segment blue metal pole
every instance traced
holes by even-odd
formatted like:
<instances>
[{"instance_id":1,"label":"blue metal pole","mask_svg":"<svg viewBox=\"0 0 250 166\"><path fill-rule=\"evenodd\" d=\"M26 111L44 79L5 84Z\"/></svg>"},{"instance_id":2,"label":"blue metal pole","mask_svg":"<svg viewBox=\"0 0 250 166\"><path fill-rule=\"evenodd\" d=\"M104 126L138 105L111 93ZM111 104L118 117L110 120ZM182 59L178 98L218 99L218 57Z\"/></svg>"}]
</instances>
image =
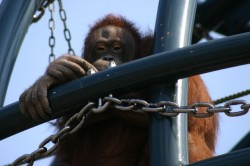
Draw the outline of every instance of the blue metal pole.
<instances>
[{"instance_id":1,"label":"blue metal pole","mask_svg":"<svg viewBox=\"0 0 250 166\"><path fill-rule=\"evenodd\" d=\"M179 115L176 117L170 117L166 118L156 113L152 113L150 117L150 166L174 166L188 163L188 154L187 131L187 115ZM155 30L155 46L154 53L160 53L158 52L168 51L186 46L191 43L191 39L197 0L160 0L159 4L156 23ZM176 81L175 79L165 84L154 85L151 90L152 98L152 102L157 102L162 100L175 101L180 105L187 105L187 93L188 83L186 79Z\"/></svg>"},{"instance_id":2,"label":"blue metal pole","mask_svg":"<svg viewBox=\"0 0 250 166\"><path fill-rule=\"evenodd\" d=\"M245 148L247 149L243 149L235 151L221 155L211 158L197 162L187 165L188 166L249 166L250 164L250 148Z\"/></svg>"},{"instance_id":3,"label":"blue metal pole","mask_svg":"<svg viewBox=\"0 0 250 166\"><path fill-rule=\"evenodd\" d=\"M90 76L81 78L56 87L50 90L48 94L49 101L54 113L50 120L72 112L73 106L82 106L89 101L112 93L115 97L130 92L144 88L147 88L157 82L161 83L167 81L171 78L182 78L194 75L226 68L250 63L250 49L249 45L250 41L250 33L246 33L240 35L227 37L225 38L193 45L188 47L158 54L154 56L151 56L120 65L110 69L102 71ZM19 111L19 103L15 102L0 109L0 140L41 123L36 122L29 118L25 118Z\"/></svg>"},{"instance_id":4,"label":"blue metal pole","mask_svg":"<svg viewBox=\"0 0 250 166\"><path fill-rule=\"evenodd\" d=\"M180 49L162 53L133 61L125 64L120 65L110 69L102 71L90 76L77 79L68 83L61 85L49 90L48 97L54 113L50 120L72 112L73 106L82 106L89 101L112 93L115 97L138 89L147 88L157 82L160 83L169 81L170 78L174 78L178 79L194 75L226 68L250 63L250 49L249 45L250 41L250 33L246 33L240 35L232 36L208 42L201 43ZM19 103L15 102L7 106L0 108L0 140L41 123L36 122L29 118L25 118L19 111Z\"/></svg>"},{"instance_id":5,"label":"blue metal pole","mask_svg":"<svg viewBox=\"0 0 250 166\"><path fill-rule=\"evenodd\" d=\"M6 92L11 74L18 52L28 28L32 21L32 17L42 2L44 0L3 0L0 7L0 49L0 103L0 107L2 107L4 102Z\"/></svg>"}]
</instances>

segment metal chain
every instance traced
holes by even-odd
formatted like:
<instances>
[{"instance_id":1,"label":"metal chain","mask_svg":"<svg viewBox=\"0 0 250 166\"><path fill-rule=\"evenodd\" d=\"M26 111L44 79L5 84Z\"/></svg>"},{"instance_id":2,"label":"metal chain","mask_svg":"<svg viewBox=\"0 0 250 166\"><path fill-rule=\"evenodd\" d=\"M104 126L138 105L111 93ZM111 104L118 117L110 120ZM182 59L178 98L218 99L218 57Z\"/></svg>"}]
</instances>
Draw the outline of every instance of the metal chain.
<instances>
[{"instance_id":1,"label":"metal chain","mask_svg":"<svg viewBox=\"0 0 250 166\"><path fill-rule=\"evenodd\" d=\"M66 123L64 127L57 133L48 137L41 142L37 150L33 151L32 153L23 155L15 160L11 165L14 166L25 163L28 163L28 165L33 165L34 161L45 156L51 155L60 145L62 140L69 135L78 131L85 123L87 119L91 114L100 113L107 111L109 111L109 108L114 108L118 110L125 111L132 111L136 112L141 113L153 112L161 114L162 116L166 116L171 117L176 116L181 113L187 113L197 118L206 118L211 116L215 113L224 113L228 116L232 117L244 115L248 112L250 108L250 104L243 100L235 100L227 102L223 106L215 107L213 104L205 102L194 103L189 106L179 106L177 103L169 101L161 101L157 103L148 103L147 101L139 99L119 99L111 96L102 98L101 106L97 104L101 102L90 102L83 107L80 111L72 116ZM232 111L232 105L240 105L240 111ZM206 108L205 112L199 112L199 108ZM50 143L55 144L49 148L45 147Z\"/></svg>"},{"instance_id":2,"label":"metal chain","mask_svg":"<svg viewBox=\"0 0 250 166\"><path fill-rule=\"evenodd\" d=\"M59 7L59 11L60 17L63 23L64 27L64 35L66 42L67 40L68 46L68 53L72 55L75 55L75 53L71 46L71 35L70 31L67 27L66 21L67 19L66 13L63 7L62 2L61 0L58 0Z\"/></svg>"},{"instance_id":3,"label":"metal chain","mask_svg":"<svg viewBox=\"0 0 250 166\"><path fill-rule=\"evenodd\" d=\"M53 14L54 16L54 10L55 8L54 3L50 3L48 8L50 12L50 18L48 24L48 26L51 32L51 34L49 38L49 45L51 49L51 52L49 56L49 63L51 63L55 58L54 50L56 39L54 35L55 25L55 20Z\"/></svg>"},{"instance_id":4,"label":"metal chain","mask_svg":"<svg viewBox=\"0 0 250 166\"><path fill-rule=\"evenodd\" d=\"M39 13L38 15L34 14L36 15L33 15L33 18L32 23L36 23L37 22L41 19L45 12L45 10L49 5L50 4L54 2L54 0L44 0L41 5L38 9Z\"/></svg>"},{"instance_id":5,"label":"metal chain","mask_svg":"<svg viewBox=\"0 0 250 166\"><path fill-rule=\"evenodd\" d=\"M44 0L38 10L39 12L39 14L38 15L34 15L33 18L32 22L34 23L40 20L41 18L44 14L47 7L49 8L50 15L49 24L49 28L51 32L51 34L49 38L49 45L51 49L51 53L49 56L49 63L53 61L55 58L54 50L56 39L54 35L55 25L55 20L53 15L55 10L54 9L54 0ZM59 7L59 11L60 17L63 23L64 27L64 37L68 44L68 54L75 55L75 53L71 45L71 35L70 31L67 27L66 20L67 22L67 18L66 13L63 7L62 2L61 0L58 0Z\"/></svg>"}]
</instances>

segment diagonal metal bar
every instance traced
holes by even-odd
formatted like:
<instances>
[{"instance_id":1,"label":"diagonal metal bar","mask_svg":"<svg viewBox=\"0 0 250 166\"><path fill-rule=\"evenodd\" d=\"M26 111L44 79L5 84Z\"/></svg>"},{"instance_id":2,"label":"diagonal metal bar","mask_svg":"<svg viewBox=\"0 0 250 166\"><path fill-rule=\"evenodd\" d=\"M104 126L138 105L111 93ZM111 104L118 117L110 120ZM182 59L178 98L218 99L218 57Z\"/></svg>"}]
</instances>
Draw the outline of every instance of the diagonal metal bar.
<instances>
[{"instance_id":1,"label":"diagonal metal bar","mask_svg":"<svg viewBox=\"0 0 250 166\"><path fill-rule=\"evenodd\" d=\"M250 41L250 33L246 33L240 35L228 37L223 39L202 43L171 51L161 53L131 62L106 70L94 74L90 76L78 79L51 89L48 96L50 101L50 104L54 112L54 116L50 119L54 119L63 115L64 115L74 108L83 105L88 101L111 93L117 96L152 85L154 83L159 83L166 82L170 80L183 78L194 75L226 68L250 63L250 49L249 45ZM24 118L19 111L19 103L16 102L0 109L0 139L2 139L42 123L35 122L30 119Z\"/></svg>"},{"instance_id":2,"label":"diagonal metal bar","mask_svg":"<svg viewBox=\"0 0 250 166\"><path fill-rule=\"evenodd\" d=\"M248 148L244 149L235 151L225 154L221 155L208 159L194 163L187 165L188 166L206 166L210 165L223 166L236 166L234 165L241 166L246 166L250 165L250 157L249 159L250 152L250 148Z\"/></svg>"}]
</instances>

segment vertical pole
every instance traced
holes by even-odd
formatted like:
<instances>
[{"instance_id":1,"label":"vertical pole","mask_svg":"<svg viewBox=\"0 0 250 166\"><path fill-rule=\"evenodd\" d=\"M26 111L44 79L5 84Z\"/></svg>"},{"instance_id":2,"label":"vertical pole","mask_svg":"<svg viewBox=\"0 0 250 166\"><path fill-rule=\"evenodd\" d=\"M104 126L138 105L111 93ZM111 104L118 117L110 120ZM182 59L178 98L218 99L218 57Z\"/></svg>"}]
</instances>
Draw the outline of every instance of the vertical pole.
<instances>
[{"instance_id":1,"label":"vertical pole","mask_svg":"<svg viewBox=\"0 0 250 166\"><path fill-rule=\"evenodd\" d=\"M188 162L188 150L187 133L188 135L187 126L187 115L180 114L176 117L163 117L157 113L152 113L150 116L150 165L153 166L175 166L189 163ZM191 41L192 32L197 2L196 0L160 0L158 10L155 29L155 46L154 53L157 53L183 47L189 45ZM165 84L158 85L154 85L151 90L151 102L158 102L162 100L175 101L180 105L187 105L188 83L187 79L177 80L173 80Z\"/></svg>"}]
</instances>

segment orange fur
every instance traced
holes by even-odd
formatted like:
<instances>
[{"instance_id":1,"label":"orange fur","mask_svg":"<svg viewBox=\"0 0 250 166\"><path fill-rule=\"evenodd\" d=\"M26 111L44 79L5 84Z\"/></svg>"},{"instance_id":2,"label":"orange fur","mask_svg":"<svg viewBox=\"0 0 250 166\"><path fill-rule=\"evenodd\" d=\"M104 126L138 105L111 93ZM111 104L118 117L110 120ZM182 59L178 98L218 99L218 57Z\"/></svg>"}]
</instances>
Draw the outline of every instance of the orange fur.
<instances>
[{"instance_id":1,"label":"orange fur","mask_svg":"<svg viewBox=\"0 0 250 166\"><path fill-rule=\"evenodd\" d=\"M101 115L96 115L91 118L96 119L100 116L102 120L86 126L77 133L66 140L65 141L58 154L68 163L73 166L78 165L92 166L93 165L117 165L121 166L134 165L145 166L149 164L148 133L148 115L144 114L145 115L134 113L122 112L115 110L111 110ZM191 163L214 156L213 155L216 141L217 127L218 129L217 115L207 118L196 118L190 115L188 116L189 146L189 159ZM191 104L195 102L212 102L207 90L200 76L194 76L189 78L189 87L188 104ZM92 33L98 28L113 25L125 28L130 27L133 33L138 33L136 28L130 26L134 25L122 17L108 15L95 24L91 29L89 35L85 40L88 42ZM153 35L146 35L140 39L140 50L141 54L136 56L135 58L143 57L152 54L153 46ZM149 93L146 91L144 92L135 92L135 94L144 98ZM199 108L199 112L205 112L205 108Z\"/></svg>"},{"instance_id":2,"label":"orange fur","mask_svg":"<svg viewBox=\"0 0 250 166\"><path fill-rule=\"evenodd\" d=\"M188 120L189 142L189 153L190 159L189 157L190 162L193 162L212 157L215 149L216 139L217 141L218 120L218 116L216 115L211 116L213 117L205 118L197 118L192 116L188 116ZM212 101L204 84L200 76L194 76L189 78L189 86L188 103L189 105L195 102L207 102L212 103ZM205 112L205 108L201 108L200 107L199 112Z\"/></svg>"},{"instance_id":3,"label":"orange fur","mask_svg":"<svg viewBox=\"0 0 250 166\"><path fill-rule=\"evenodd\" d=\"M129 166L133 165L140 166L146 166L149 164L148 133L148 115L131 112L125 112L114 110L110 110L101 114L96 114L88 118L89 123L84 125L78 132L68 136L63 141L56 155L56 161L62 163L58 165L76 166L80 165L87 166L111 166L109 165ZM140 58L152 54L153 42L153 35L148 35L143 37L134 26L134 24L122 17L111 15L107 15L104 19L100 20L91 28L88 36L85 41L85 51L88 47L88 57L97 56L101 60L104 51L108 55L113 55L119 58L127 52L126 56L130 56L126 60ZM39 119L41 115L45 115L49 113L50 108L47 98L47 90L53 86L59 84L84 76L89 68L99 70L85 60L77 56L62 56L50 64L45 74L36 81L36 83L23 93L20 98L20 108L24 114L32 116L33 119ZM218 125L217 114L211 117L202 119L188 116L189 156L190 162L198 161L207 158L212 157L214 152ZM194 76L189 78L189 87L188 103L201 102L212 102L205 86L200 76ZM131 94L125 97L139 98L146 99L149 95L146 89ZM104 45L101 50L96 49L95 46L100 38L105 40ZM58 128L62 128L69 117L66 116L58 121ZM119 38L120 44L115 50L112 46L113 40ZM121 34L116 36L111 31L119 32ZM96 38L91 37L98 29L99 31L95 34ZM104 27L114 26L112 30ZM200 108L199 111L204 112L205 108ZM132 46L128 44L134 43ZM114 38L110 39L113 35ZM129 47L129 50L125 50Z\"/></svg>"}]
</instances>

